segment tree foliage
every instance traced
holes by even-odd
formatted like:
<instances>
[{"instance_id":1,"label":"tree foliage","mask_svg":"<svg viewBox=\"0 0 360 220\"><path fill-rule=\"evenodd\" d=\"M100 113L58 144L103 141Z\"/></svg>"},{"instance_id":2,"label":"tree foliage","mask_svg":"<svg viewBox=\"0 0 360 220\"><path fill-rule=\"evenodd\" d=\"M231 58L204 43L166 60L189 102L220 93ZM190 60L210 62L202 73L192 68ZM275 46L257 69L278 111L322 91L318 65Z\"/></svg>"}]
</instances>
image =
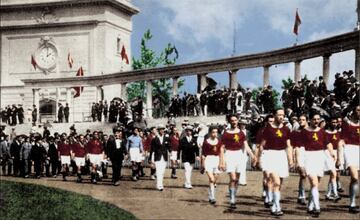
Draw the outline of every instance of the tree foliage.
<instances>
[{"instance_id":1,"label":"tree foliage","mask_svg":"<svg viewBox=\"0 0 360 220\"><path fill-rule=\"evenodd\" d=\"M158 67L163 66L167 66L175 64L177 59L179 55L175 45L168 43L164 49L159 55L155 51L148 47L148 43L153 37L150 30L146 30L141 41L140 53L140 57L138 58L133 57L133 69L136 70L146 69ZM165 105L169 104L172 91L172 83L170 79L153 80L152 83L153 88L152 95L157 96L162 100ZM139 96L144 100L146 100L146 81L140 81L138 82L134 82L129 84L127 88L128 99L131 100ZM178 80L178 88L184 85L184 80Z\"/></svg>"}]
</instances>

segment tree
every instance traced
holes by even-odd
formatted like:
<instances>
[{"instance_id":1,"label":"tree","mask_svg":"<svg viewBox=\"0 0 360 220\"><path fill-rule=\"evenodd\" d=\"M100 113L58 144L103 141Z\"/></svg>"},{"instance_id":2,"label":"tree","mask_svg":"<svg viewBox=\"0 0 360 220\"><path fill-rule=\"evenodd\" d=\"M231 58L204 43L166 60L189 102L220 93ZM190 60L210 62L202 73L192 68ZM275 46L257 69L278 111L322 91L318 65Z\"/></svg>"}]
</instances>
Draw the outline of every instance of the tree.
<instances>
[{"instance_id":1,"label":"tree","mask_svg":"<svg viewBox=\"0 0 360 220\"><path fill-rule=\"evenodd\" d=\"M282 103L279 101L280 95L280 94L277 90L273 88L272 91L272 98L274 105L275 109L278 108L282 107ZM259 92L264 88L261 87L259 87L252 90L252 101L253 99L258 106L259 106L259 102L258 97Z\"/></svg>"},{"instance_id":2,"label":"tree","mask_svg":"<svg viewBox=\"0 0 360 220\"><path fill-rule=\"evenodd\" d=\"M133 56L133 63L132 65L134 70L137 70L153 68L161 66L167 66L175 64L178 57L178 52L174 44L168 43L164 50L157 56L156 52L148 47L147 44L152 38L151 30L150 32L149 28L144 34L141 43L140 52L140 56L138 59ZM153 80L152 83L153 88L152 95L157 96L162 100L164 105L166 106L170 103L170 99L172 91L172 85L169 79ZM146 100L146 86L145 81L140 81L138 82L134 82L129 84L127 88L128 99L131 100L139 96L144 100ZM184 83L183 79L178 81L178 85L179 89Z\"/></svg>"}]
</instances>

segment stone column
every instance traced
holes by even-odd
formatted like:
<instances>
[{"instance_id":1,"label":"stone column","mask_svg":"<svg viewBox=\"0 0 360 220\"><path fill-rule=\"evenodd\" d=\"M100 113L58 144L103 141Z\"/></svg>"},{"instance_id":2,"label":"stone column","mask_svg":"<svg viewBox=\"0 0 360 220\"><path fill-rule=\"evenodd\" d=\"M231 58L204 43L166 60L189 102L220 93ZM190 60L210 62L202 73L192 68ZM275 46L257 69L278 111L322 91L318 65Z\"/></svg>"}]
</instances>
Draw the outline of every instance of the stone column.
<instances>
[{"instance_id":1,"label":"stone column","mask_svg":"<svg viewBox=\"0 0 360 220\"><path fill-rule=\"evenodd\" d=\"M237 89L237 70L233 70L229 71L229 88L232 89Z\"/></svg>"},{"instance_id":2,"label":"stone column","mask_svg":"<svg viewBox=\"0 0 360 220\"><path fill-rule=\"evenodd\" d=\"M355 75L356 79L360 81L360 46L355 52Z\"/></svg>"},{"instance_id":3,"label":"stone column","mask_svg":"<svg viewBox=\"0 0 360 220\"><path fill-rule=\"evenodd\" d=\"M33 105L36 105L37 111L37 121L35 122L40 122L40 118L39 111L40 107L39 102L40 104L39 90L41 89L36 88L34 89L33 90Z\"/></svg>"},{"instance_id":4,"label":"stone column","mask_svg":"<svg viewBox=\"0 0 360 220\"><path fill-rule=\"evenodd\" d=\"M74 110L72 104L72 92L71 88L66 88L66 103L67 103L69 107L69 112L70 110L69 115L70 113L69 118L69 122L70 122L74 121L72 120L74 117ZM65 104L64 108L66 106Z\"/></svg>"},{"instance_id":5,"label":"stone column","mask_svg":"<svg viewBox=\"0 0 360 220\"><path fill-rule=\"evenodd\" d=\"M153 113L153 108L152 91L152 82L153 81L149 80L147 81L146 81L147 97L146 102L147 100L147 110L146 108L147 116L148 118L152 118L153 116L152 111Z\"/></svg>"},{"instance_id":6,"label":"stone column","mask_svg":"<svg viewBox=\"0 0 360 220\"><path fill-rule=\"evenodd\" d=\"M301 65L300 67L301 61L295 61L295 65L294 80L296 85L298 85L298 81L301 81Z\"/></svg>"},{"instance_id":7,"label":"stone column","mask_svg":"<svg viewBox=\"0 0 360 220\"><path fill-rule=\"evenodd\" d=\"M197 75L198 85L197 92L200 93L207 87L207 83L206 78L207 74L205 73L206 74L201 74Z\"/></svg>"},{"instance_id":8,"label":"stone column","mask_svg":"<svg viewBox=\"0 0 360 220\"><path fill-rule=\"evenodd\" d=\"M264 66L263 69L264 67L263 78L263 86L267 86L270 85L269 78L269 70L270 66Z\"/></svg>"},{"instance_id":9,"label":"stone column","mask_svg":"<svg viewBox=\"0 0 360 220\"><path fill-rule=\"evenodd\" d=\"M127 83L121 83L121 93L120 97L122 100L127 101Z\"/></svg>"},{"instance_id":10,"label":"stone column","mask_svg":"<svg viewBox=\"0 0 360 220\"><path fill-rule=\"evenodd\" d=\"M172 81L173 79L173 85L172 92L173 96L176 96L178 93L178 78L180 77L173 77Z\"/></svg>"},{"instance_id":11,"label":"stone column","mask_svg":"<svg viewBox=\"0 0 360 220\"><path fill-rule=\"evenodd\" d=\"M102 100L102 86L96 86L96 102L98 102Z\"/></svg>"},{"instance_id":12,"label":"stone column","mask_svg":"<svg viewBox=\"0 0 360 220\"><path fill-rule=\"evenodd\" d=\"M327 54L323 56L323 79L326 85L328 86L329 80L330 62L330 58L331 54Z\"/></svg>"}]
</instances>

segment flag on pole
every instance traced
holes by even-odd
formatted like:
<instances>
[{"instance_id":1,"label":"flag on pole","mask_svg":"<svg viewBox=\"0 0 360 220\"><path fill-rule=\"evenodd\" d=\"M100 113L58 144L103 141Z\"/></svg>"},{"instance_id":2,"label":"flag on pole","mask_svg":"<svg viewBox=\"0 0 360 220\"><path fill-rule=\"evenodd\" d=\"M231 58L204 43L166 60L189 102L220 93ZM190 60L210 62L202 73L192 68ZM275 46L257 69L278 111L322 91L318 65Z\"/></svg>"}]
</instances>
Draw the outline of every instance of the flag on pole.
<instances>
[{"instance_id":1,"label":"flag on pole","mask_svg":"<svg viewBox=\"0 0 360 220\"><path fill-rule=\"evenodd\" d=\"M73 88L75 91L75 93L73 97L75 98L80 96L81 92L83 91L83 87L73 87ZM76 76L78 77L82 77L84 74L84 72L82 66L78 69Z\"/></svg>"},{"instance_id":2,"label":"flag on pole","mask_svg":"<svg viewBox=\"0 0 360 220\"><path fill-rule=\"evenodd\" d=\"M298 33L299 27L301 23L301 19L298 12L298 9L296 10L295 21L293 29L293 33L296 35L298 35Z\"/></svg>"},{"instance_id":3,"label":"flag on pole","mask_svg":"<svg viewBox=\"0 0 360 220\"><path fill-rule=\"evenodd\" d=\"M35 60L33 55L31 55L31 63L36 71L37 68L37 64Z\"/></svg>"},{"instance_id":4,"label":"flag on pole","mask_svg":"<svg viewBox=\"0 0 360 220\"><path fill-rule=\"evenodd\" d=\"M69 51L68 56L68 64L70 69L71 69L73 65L73 61L74 62L72 57Z\"/></svg>"},{"instance_id":5,"label":"flag on pole","mask_svg":"<svg viewBox=\"0 0 360 220\"><path fill-rule=\"evenodd\" d=\"M129 60L125 49L124 44L121 51L121 59L124 60L125 58L125 63L128 64L129 64Z\"/></svg>"}]
</instances>

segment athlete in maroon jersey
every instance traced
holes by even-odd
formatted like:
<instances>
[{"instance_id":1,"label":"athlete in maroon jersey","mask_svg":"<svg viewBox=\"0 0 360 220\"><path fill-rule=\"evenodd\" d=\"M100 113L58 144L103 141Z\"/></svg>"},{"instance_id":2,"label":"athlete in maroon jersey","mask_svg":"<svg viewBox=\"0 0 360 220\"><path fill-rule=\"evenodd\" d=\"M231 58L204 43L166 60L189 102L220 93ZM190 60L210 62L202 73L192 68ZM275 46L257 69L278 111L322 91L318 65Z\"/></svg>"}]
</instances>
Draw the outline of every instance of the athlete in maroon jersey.
<instances>
[{"instance_id":1,"label":"athlete in maroon jersey","mask_svg":"<svg viewBox=\"0 0 360 220\"><path fill-rule=\"evenodd\" d=\"M152 140L156 137L157 131L156 127L151 127L150 129L150 133L146 138L144 145L145 154L148 162L154 161L153 158L149 158L149 156L151 149L151 144ZM155 180L155 172L156 174L155 164L153 163L149 163L150 169L150 178L153 180Z\"/></svg>"},{"instance_id":2,"label":"athlete in maroon jersey","mask_svg":"<svg viewBox=\"0 0 360 220\"><path fill-rule=\"evenodd\" d=\"M295 154L295 167L299 174L298 192L298 196L297 203L304 205L306 205L305 184L306 178L306 174L304 164L305 150L303 146L299 133L308 126L308 119L306 115L300 115L299 118L299 126L298 130L292 131L290 138L291 145L293 146Z\"/></svg>"},{"instance_id":3,"label":"athlete in maroon jersey","mask_svg":"<svg viewBox=\"0 0 360 220\"><path fill-rule=\"evenodd\" d=\"M230 125L230 129L226 130L221 138L222 146L220 154L220 168L227 171L229 175L230 179L229 187L230 201L230 208L235 209L236 207L235 199L236 195L236 192L241 171L244 170L243 165L240 161L245 159L241 150L245 150L251 157L252 161L256 164L256 158L249 147L246 138L245 134L239 129L238 124L238 119L236 115L230 115L229 118Z\"/></svg>"},{"instance_id":4,"label":"athlete in maroon jersey","mask_svg":"<svg viewBox=\"0 0 360 220\"><path fill-rule=\"evenodd\" d=\"M325 150L328 143L326 138L325 131L319 127L320 119L319 113L315 112L311 112L310 117L310 126L302 130L300 134L300 137L303 143L305 150L305 159L304 163L306 172L311 186L311 195L309 199L308 212L316 217L320 215L320 209L319 192L318 188L320 180L324 173L325 165Z\"/></svg>"},{"instance_id":5,"label":"athlete in maroon jersey","mask_svg":"<svg viewBox=\"0 0 360 220\"><path fill-rule=\"evenodd\" d=\"M265 129L265 127L274 122L274 117L273 115L269 115L265 117L262 128L257 132L256 137L256 142L255 155L257 156L258 160L258 166L261 170L262 168L261 161L260 146L264 129ZM270 176L268 172L267 171L263 171L263 191L262 195L264 199L264 203L265 207L269 208L272 204L273 198L272 199L272 194L270 190L267 190L272 188L272 183L270 180Z\"/></svg>"},{"instance_id":6,"label":"athlete in maroon jersey","mask_svg":"<svg viewBox=\"0 0 360 220\"><path fill-rule=\"evenodd\" d=\"M344 154L345 162L345 167L349 170L351 178L349 189L350 195L350 200L349 213L359 213L359 209L356 205L356 196L358 193L359 184L358 186L358 172L360 168L360 105L354 108L351 115L348 119L344 119L342 125L341 136L341 140L339 143L339 151L343 150Z\"/></svg>"},{"instance_id":7,"label":"athlete in maroon jersey","mask_svg":"<svg viewBox=\"0 0 360 220\"><path fill-rule=\"evenodd\" d=\"M219 167L219 156L221 148L222 145L220 140L218 138L218 131L217 127L210 127L209 130L209 136L208 138L204 140L202 147L202 167L204 167L209 180L209 201L212 205L216 203L215 192L215 185L217 181L218 177L219 172L220 174Z\"/></svg>"},{"instance_id":8,"label":"athlete in maroon jersey","mask_svg":"<svg viewBox=\"0 0 360 220\"><path fill-rule=\"evenodd\" d=\"M269 173L272 186L269 190L273 195L273 204L271 208L271 214L277 216L283 215L280 204L280 191L282 179L289 176L289 166L292 167L293 165L292 152L292 148L290 144L290 129L283 124L285 114L283 109L279 109L275 111L275 119L274 123L270 124L265 128L263 132L262 139L260 147L260 151L263 151L263 160L262 165L263 171Z\"/></svg>"},{"instance_id":9,"label":"athlete in maroon jersey","mask_svg":"<svg viewBox=\"0 0 360 220\"><path fill-rule=\"evenodd\" d=\"M340 140L340 132L337 131L337 118L335 117L330 119L328 123L325 131L327 140L331 143L332 149L329 149L326 153L326 160L327 168L330 172L330 176L328 184L328 191L326 195L326 199L329 200L334 200L335 202L341 199L342 198L338 195L337 186L337 172L336 168L335 163L339 164L338 162L339 154L338 150L337 152L337 147Z\"/></svg>"},{"instance_id":10,"label":"athlete in maroon jersey","mask_svg":"<svg viewBox=\"0 0 360 220\"><path fill-rule=\"evenodd\" d=\"M97 168L100 166L101 162L101 161L104 157L104 153L102 145L100 141L99 140L99 136L97 131L95 131L94 130L92 139L86 144L86 150L89 156L90 162L92 164L91 181L92 183L96 184L97 182Z\"/></svg>"},{"instance_id":11,"label":"athlete in maroon jersey","mask_svg":"<svg viewBox=\"0 0 360 220\"><path fill-rule=\"evenodd\" d=\"M86 150L84 144L85 139L83 135L79 135L77 139L71 144L71 153L77 167L77 182L82 182L81 171L81 169L84 165L85 167L85 162Z\"/></svg>"},{"instance_id":12,"label":"athlete in maroon jersey","mask_svg":"<svg viewBox=\"0 0 360 220\"><path fill-rule=\"evenodd\" d=\"M180 141L180 136L179 132L176 127L173 127L172 129L172 133L170 136L170 140L171 152L170 156L172 172L171 174L171 178L176 179L177 179L176 173L176 169L178 164L177 163L177 157L178 149Z\"/></svg>"},{"instance_id":13,"label":"athlete in maroon jersey","mask_svg":"<svg viewBox=\"0 0 360 220\"><path fill-rule=\"evenodd\" d=\"M66 181L66 176L68 175L70 162L70 146L66 138L66 134L64 132L61 136L61 139L59 143L58 144L58 148L57 148L60 160L61 160L62 169L61 173L62 171L63 180Z\"/></svg>"}]
</instances>

